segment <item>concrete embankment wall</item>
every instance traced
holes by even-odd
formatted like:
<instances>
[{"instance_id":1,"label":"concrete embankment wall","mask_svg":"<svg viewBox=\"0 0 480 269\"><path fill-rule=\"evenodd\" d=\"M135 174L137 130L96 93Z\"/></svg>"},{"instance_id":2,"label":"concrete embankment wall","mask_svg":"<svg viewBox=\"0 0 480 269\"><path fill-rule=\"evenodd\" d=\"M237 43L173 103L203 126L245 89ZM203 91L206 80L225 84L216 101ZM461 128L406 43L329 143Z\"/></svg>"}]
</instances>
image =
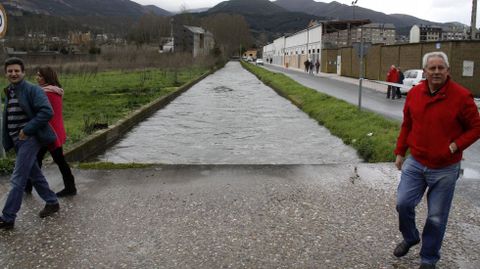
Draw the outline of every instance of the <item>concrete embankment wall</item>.
<instances>
[{"instance_id":1,"label":"concrete embankment wall","mask_svg":"<svg viewBox=\"0 0 480 269\"><path fill-rule=\"evenodd\" d=\"M200 81L220 68L219 67L182 86L172 93L162 97L143 106L129 115L125 118L120 120L115 124L107 129L98 131L88 137L84 140L76 144L64 153L67 161L72 162L82 161L88 158L99 154L113 144L136 125L152 115L160 109L164 107L187 90Z\"/></svg>"}]
</instances>

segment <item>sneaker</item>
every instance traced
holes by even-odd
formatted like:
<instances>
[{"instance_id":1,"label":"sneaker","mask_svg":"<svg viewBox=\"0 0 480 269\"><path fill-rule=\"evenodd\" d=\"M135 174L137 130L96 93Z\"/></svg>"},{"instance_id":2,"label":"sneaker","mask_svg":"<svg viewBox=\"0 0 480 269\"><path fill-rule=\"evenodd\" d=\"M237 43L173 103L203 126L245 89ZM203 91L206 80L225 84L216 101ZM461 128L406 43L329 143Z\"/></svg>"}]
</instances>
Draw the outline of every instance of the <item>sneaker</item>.
<instances>
[{"instance_id":1,"label":"sneaker","mask_svg":"<svg viewBox=\"0 0 480 269\"><path fill-rule=\"evenodd\" d=\"M59 211L60 208L59 203L55 203L57 204L46 204L44 208L39 213L39 217L41 218L45 218L45 217L53 215L54 213Z\"/></svg>"},{"instance_id":2,"label":"sneaker","mask_svg":"<svg viewBox=\"0 0 480 269\"><path fill-rule=\"evenodd\" d=\"M435 269L436 267L436 265L434 264L422 263L419 268L420 269Z\"/></svg>"},{"instance_id":3,"label":"sneaker","mask_svg":"<svg viewBox=\"0 0 480 269\"><path fill-rule=\"evenodd\" d=\"M409 244L405 241L403 241L397 245L393 252L394 256L398 257L402 257L406 255L411 247L419 243L420 241L419 239L418 241L413 243L414 244Z\"/></svg>"},{"instance_id":4,"label":"sneaker","mask_svg":"<svg viewBox=\"0 0 480 269\"><path fill-rule=\"evenodd\" d=\"M66 189L66 188L62 190L61 191L56 193L57 197L62 197L73 196L77 194L77 190L75 189Z\"/></svg>"},{"instance_id":5,"label":"sneaker","mask_svg":"<svg viewBox=\"0 0 480 269\"><path fill-rule=\"evenodd\" d=\"M0 229L9 230L9 229L13 229L14 227L14 222L7 222L0 217Z\"/></svg>"}]
</instances>

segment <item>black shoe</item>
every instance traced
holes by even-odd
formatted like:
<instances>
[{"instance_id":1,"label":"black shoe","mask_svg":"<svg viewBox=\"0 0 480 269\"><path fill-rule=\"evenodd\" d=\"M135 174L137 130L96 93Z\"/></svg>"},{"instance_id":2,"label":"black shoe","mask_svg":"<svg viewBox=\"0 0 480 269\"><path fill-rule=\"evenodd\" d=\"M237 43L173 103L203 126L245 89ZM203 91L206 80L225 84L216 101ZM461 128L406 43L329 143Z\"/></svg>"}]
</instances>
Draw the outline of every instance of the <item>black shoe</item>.
<instances>
[{"instance_id":1,"label":"black shoe","mask_svg":"<svg viewBox=\"0 0 480 269\"><path fill-rule=\"evenodd\" d=\"M73 196L77 194L77 190L75 188L73 189L68 189L66 188L62 190L61 191L56 193L57 197L62 197Z\"/></svg>"},{"instance_id":2,"label":"black shoe","mask_svg":"<svg viewBox=\"0 0 480 269\"><path fill-rule=\"evenodd\" d=\"M393 252L394 256L398 257L402 257L406 255L411 247L419 243L421 241L418 241L412 244L409 244L405 241L403 241L397 245Z\"/></svg>"},{"instance_id":3,"label":"black shoe","mask_svg":"<svg viewBox=\"0 0 480 269\"><path fill-rule=\"evenodd\" d=\"M9 230L14 228L14 222L7 222L3 220L4 219L0 217L0 229Z\"/></svg>"},{"instance_id":4,"label":"black shoe","mask_svg":"<svg viewBox=\"0 0 480 269\"><path fill-rule=\"evenodd\" d=\"M44 208L39 213L39 217L41 218L45 218L45 217L53 215L54 213L59 211L60 208L59 203L55 203L57 204L46 204Z\"/></svg>"},{"instance_id":5,"label":"black shoe","mask_svg":"<svg viewBox=\"0 0 480 269\"><path fill-rule=\"evenodd\" d=\"M420 269L434 269L437 267L435 266L437 265L433 264L422 263L419 268Z\"/></svg>"}]
</instances>

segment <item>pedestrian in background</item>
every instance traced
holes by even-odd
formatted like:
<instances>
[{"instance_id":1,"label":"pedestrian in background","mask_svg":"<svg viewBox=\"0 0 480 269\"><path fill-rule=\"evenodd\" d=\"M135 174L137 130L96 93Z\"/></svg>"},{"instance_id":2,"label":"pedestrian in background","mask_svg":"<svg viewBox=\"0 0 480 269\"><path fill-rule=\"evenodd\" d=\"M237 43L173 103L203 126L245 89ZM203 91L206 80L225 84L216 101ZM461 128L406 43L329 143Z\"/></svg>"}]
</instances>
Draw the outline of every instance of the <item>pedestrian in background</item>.
<instances>
[{"instance_id":1,"label":"pedestrian in background","mask_svg":"<svg viewBox=\"0 0 480 269\"><path fill-rule=\"evenodd\" d=\"M47 181L37 163L37 154L42 146L49 144L55 141L56 137L48 122L53 115L53 111L49 102L43 90L39 87L28 82L24 79L25 75L25 69L23 60L16 58L8 58L4 64L4 70L7 78L10 84L5 90L6 99L3 114L2 142L6 152L14 147L16 154L15 166L11 178L11 188L8 194L0 219L0 229L12 229L21 206L25 186L28 180L32 181L33 185L41 198L46 202L45 208L38 213L41 218L49 216L58 211L60 207L55 193L50 189Z\"/></svg>"},{"instance_id":2,"label":"pedestrian in background","mask_svg":"<svg viewBox=\"0 0 480 269\"><path fill-rule=\"evenodd\" d=\"M446 228L457 179L459 178L462 152L477 140L480 136L480 117L471 92L453 81L450 77L450 69L447 55L442 52L432 52L423 56L423 68L427 78L409 91L404 108L404 117L395 151L396 159L395 166L402 171L397 196L397 208L399 219L399 228L404 240L395 247L393 254L397 257L405 256L411 247L422 242L420 254L421 260L421 269L434 268L440 257L440 251ZM421 237L415 223L415 209L428 187L427 195L428 215ZM406 149L410 150L411 155L405 160Z\"/></svg>"},{"instance_id":3,"label":"pedestrian in background","mask_svg":"<svg viewBox=\"0 0 480 269\"><path fill-rule=\"evenodd\" d=\"M310 65L309 66L309 74L312 75L313 75L314 69L315 68L315 64L314 64L313 60L309 60Z\"/></svg>"},{"instance_id":4,"label":"pedestrian in background","mask_svg":"<svg viewBox=\"0 0 480 269\"><path fill-rule=\"evenodd\" d=\"M320 67L320 63L318 59L317 59L315 63L316 74L318 75Z\"/></svg>"},{"instance_id":5,"label":"pedestrian in background","mask_svg":"<svg viewBox=\"0 0 480 269\"><path fill-rule=\"evenodd\" d=\"M404 76L403 72L402 72L400 67L397 67L398 79L397 83L399 84L403 84L405 76L404 78ZM396 88L396 92L395 93L397 98L400 99L402 97L400 87L394 87Z\"/></svg>"},{"instance_id":6,"label":"pedestrian in background","mask_svg":"<svg viewBox=\"0 0 480 269\"><path fill-rule=\"evenodd\" d=\"M48 66L44 67L40 67L37 71L36 78L37 82L46 94L55 114L49 122L56 134L57 138L54 143L47 146L42 147L38 153L37 158L39 166L40 168L42 165L42 161L47 151L49 151L51 156L61 172L64 184L64 189L57 193L58 197L72 196L77 194L74 178L69 165L66 161L64 156L62 147L66 140L66 134L64 126L62 111L64 91L58 79L57 74L51 67ZM31 193L32 189L32 185L29 180L25 190L27 193Z\"/></svg>"},{"instance_id":7,"label":"pedestrian in background","mask_svg":"<svg viewBox=\"0 0 480 269\"><path fill-rule=\"evenodd\" d=\"M387 74L386 82L397 83L398 81L398 73L396 68L395 65L391 65L391 66ZM391 95L392 99L394 99L395 93L395 87L391 85L388 85L387 89L387 93L386 98L389 99Z\"/></svg>"},{"instance_id":8,"label":"pedestrian in background","mask_svg":"<svg viewBox=\"0 0 480 269\"><path fill-rule=\"evenodd\" d=\"M305 72L307 72L308 74L310 66L310 61L307 59L304 63L305 68Z\"/></svg>"}]
</instances>

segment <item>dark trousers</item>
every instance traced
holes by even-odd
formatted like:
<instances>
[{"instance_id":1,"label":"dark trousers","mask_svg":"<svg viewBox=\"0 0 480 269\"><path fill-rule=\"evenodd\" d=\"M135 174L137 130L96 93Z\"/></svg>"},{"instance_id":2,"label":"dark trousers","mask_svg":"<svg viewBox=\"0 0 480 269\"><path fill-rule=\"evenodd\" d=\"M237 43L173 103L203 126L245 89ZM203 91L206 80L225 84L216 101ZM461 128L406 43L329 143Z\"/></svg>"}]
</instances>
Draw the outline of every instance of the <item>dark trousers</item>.
<instances>
[{"instance_id":1,"label":"dark trousers","mask_svg":"<svg viewBox=\"0 0 480 269\"><path fill-rule=\"evenodd\" d=\"M387 89L387 93L386 98L389 99L392 94L393 97L394 93L394 87L389 85Z\"/></svg>"},{"instance_id":2,"label":"dark trousers","mask_svg":"<svg viewBox=\"0 0 480 269\"><path fill-rule=\"evenodd\" d=\"M395 94L398 99L400 99L402 97L401 94L400 87L395 87Z\"/></svg>"},{"instance_id":3,"label":"dark trousers","mask_svg":"<svg viewBox=\"0 0 480 269\"><path fill-rule=\"evenodd\" d=\"M401 92L399 87L392 86L388 86L387 93L386 99L387 97L389 100L390 96L392 99L399 98L397 99L401 98Z\"/></svg>"},{"instance_id":4,"label":"dark trousers","mask_svg":"<svg viewBox=\"0 0 480 269\"><path fill-rule=\"evenodd\" d=\"M65 189L70 190L75 190L75 184L74 177L72 173L69 165L66 161L63 154L63 147L59 147L50 152L50 153L54 161L57 165L62 175L63 180L65 187ZM38 165L41 169L43 159L48 150L48 147L42 147L39 151L37 155L37 159ZM31 190L32 186L29 180L26 187L27 190Z\"/></svg>"}]
</instances>

